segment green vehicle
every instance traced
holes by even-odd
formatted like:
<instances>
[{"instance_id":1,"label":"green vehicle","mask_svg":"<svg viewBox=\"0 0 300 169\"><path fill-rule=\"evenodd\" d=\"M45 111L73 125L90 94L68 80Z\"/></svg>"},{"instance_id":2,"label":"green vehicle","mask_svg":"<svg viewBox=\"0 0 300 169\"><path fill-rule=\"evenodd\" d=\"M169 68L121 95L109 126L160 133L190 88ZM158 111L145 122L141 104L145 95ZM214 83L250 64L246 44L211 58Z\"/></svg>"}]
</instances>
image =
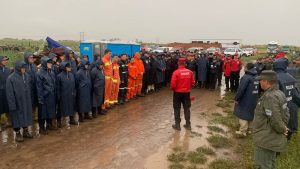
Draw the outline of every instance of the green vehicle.
<instances>
[{"instance_id":1,"label":"green vehicle","mask_svg":"<svg viewBox=\"0 0 300 169\"><path fill-rule=\"evenodd\" d=\"M281 49L282 52L286 53L286 54L290 52L290 50L289 46L282 46Z\"/></svg>"}]
</instances>

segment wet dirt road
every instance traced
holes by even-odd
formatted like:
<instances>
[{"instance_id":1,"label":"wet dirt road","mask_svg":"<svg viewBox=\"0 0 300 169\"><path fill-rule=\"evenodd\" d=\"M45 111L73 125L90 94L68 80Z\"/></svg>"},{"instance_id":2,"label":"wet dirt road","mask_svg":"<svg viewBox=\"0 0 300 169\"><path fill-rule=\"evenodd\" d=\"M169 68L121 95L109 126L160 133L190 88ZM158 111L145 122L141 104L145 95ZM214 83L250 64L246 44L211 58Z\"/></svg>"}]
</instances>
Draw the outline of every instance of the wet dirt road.
<instances>
[{"instance_id":1,"label":"wet dirt road","mask_svg":"<svg viewBox=\"0 0 300 169\"><path fill-rule=\"evenodd\" d=\"M199 116L205 112L214 112L221 111L215 105L217 101L221 98L220 89L212 92L202 89L194 89L191 95L196 96L196 100L192 102L191 117L193 131L203 134L202 138L192 137L190 131L185 131L183 127L180 133L175 131L171 128L173 121L172 92L166 88L159 92L130 102L125 105L119 106L109 111L108 115L99 117L91 121L82 123L78 126L71 126L70 130L63 129L58 131L50 131L49 135L29 140L19 144L15 144L11 141L5 145L0 145L0 168L20 168L24 169L28 168L71 169L83 168L108 169L168 169L168 164L166 160L166 155L169 149L175 144L183 144L183 149L188 150L193 149L200 144L208 144L205 138L207 132L207 128L201 127L207 125L207 120Z\"/></svg>"}]
</instances>

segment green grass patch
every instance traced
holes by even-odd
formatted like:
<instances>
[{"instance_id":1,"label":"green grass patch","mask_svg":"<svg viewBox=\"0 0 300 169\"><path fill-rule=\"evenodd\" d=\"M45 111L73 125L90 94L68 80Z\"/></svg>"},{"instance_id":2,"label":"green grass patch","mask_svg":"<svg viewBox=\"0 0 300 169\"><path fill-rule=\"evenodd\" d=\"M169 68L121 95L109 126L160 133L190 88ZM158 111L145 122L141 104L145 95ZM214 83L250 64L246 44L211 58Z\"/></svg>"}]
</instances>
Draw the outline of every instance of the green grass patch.
<instances>
[{"instance_id":1,"label":"green grass patch","mask_svg":"<svg viewBox=\"0 0 300 169\"><path fill-rule=\"evenodd\" d=\"M233 101L235 96L235 93L230 92L226 92L224 95L223 100L228 101Z\"/></svg>"},{"instance_id":2,"label":"green grass patch","mask_svg":"<svg viewBox=\"0 0 300 169\"><path fill-rule=\"evenodd\" d=\"M204 164L207 160L207 159L204 154L196 151L192 151L193 152L189 152L187 155L187 160L192 163L195 164Z\"/></svg>"},{"instance_id":3,"label":"green grass patch","mask_svg":"<svg viewBox=\"0 0 300 169\"><path fill-rule=\"evenodd\" d=\"M230 107L230 103L226 101L221 101L217 103L216 106L223 108L228 107Z\"/></svg>"},{"instance_id":4,"label":"green grass patch","mask_svg":"<svg viewBox=\"0 0 300 169\"><path fill-rule=\"evenodd\" d=\"M228 114L227 116L217 117L216 117L210 122L213 124L221 124L226 126L230 128L235 130L236 129L239 127L238 119L232 114Z\"/></svg>"},{"instance_id":5,"label":"green grass patch","mask_svg":"<svg viewBox=\"0 0 300 169\"><path fill-rule=\"evenodd\" d=\"M277 169L293 169L300 168L300 136L298 133L297 135L293 135L295 136L288 142L288 148L286 153L282 153L277 160ZM300 117L298 118L300 119ZM300 124L300 120L299 121Z\"/></svg>"},{"instance_id":6,"label":"green grass patch","mask_svg":"<svg viewBox=\"0 0 300 169\"><path fill-rule=\"evenodd\" d=\"M199 153L202 153L206 155L215 155L216 154L213 149L207 146L201 146L203 147L199 147L195 150Z\"/></svg>"},{"instance_id":7,"label":"green grass patch","mask_svg":"<svg viewBox=\"0 0 300 169\"><path fill-rule=\"evenodd\" d=\"M179 153L173 153L167 156L168 160L169 161L175 163L183 162L186 161L186 157L185 159L186 153L182 152Z\"/></svg>"},{"instance_id":8,"label":"green grass patch","mask_svg":"<svg viewBox=\"0 0 300 169\"><path fill-rule=\"evenodd\" d=\"M236 163L234 161L226 159L217 159L213 161L209 164L209 169L233 169L237 168Z\"/></svg>"},{"instance_id":9,"label":"green grass patch","mask_svg":"<svg viewBox=\"0 0 300 169\"><path fill-rule=\"evenodd\" d=\"M225 133L225 131L221 128L217 126L207 126L208 129L213 132L221 133Z\"/></svg>"},{"instance_id":10,"label":"green grass patch","mask_svg":"<svg viewBox=\"0 0 300 169\"><path fill-rule=\"evenodd\" d=\"M187 167L185 168L187 169L199 169L196 165L192 165Z\"/></svg>"},{"instance_id":11,"label":"green grass patch","mask_svg":"<svg viewBox=\"0 0 300 169\"><path fill-rule=\"evenodd\" d=\"M211 136L207 138L208 142L210 143L212 147L217 148L228 148L232 146L231 141L226 137L222 136L218 134Z\"/></svg>"},{"instance_id":12,"label":"green grass patch","mask_svg":"<svg viewBox=\"0 0 300 169\"><path fill-rule=\"evenodd\" d=\"M216 113L212 113L213 116L221 116L223 115L217 112Z\"/></svg>"},{"instance_id":13,"label":"green grass patch","mask_svg":"<svg viewBox=\"0 0 300 169\"><path fill-rule=\"evenodd\" d=\"M179 163L173 163L169 165L169 169L184 169L184 165Z\"/></svg>"}]
</instances>

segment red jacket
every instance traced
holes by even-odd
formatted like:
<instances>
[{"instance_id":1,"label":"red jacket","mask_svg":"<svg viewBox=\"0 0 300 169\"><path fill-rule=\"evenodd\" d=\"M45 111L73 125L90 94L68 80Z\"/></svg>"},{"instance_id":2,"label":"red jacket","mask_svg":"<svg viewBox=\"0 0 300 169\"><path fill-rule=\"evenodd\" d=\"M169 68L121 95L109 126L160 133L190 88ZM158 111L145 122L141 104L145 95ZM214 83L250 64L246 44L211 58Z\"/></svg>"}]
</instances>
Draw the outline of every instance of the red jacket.
<instances>
[{"instance_id":1,"label":"red jacket","mask_svg":"<svg viewBox=\"0 0 300 169\"><path fill-rule=\"evenodd\" d=\"M232 59L231 62L231 71L240 71L242 67L242 62L238 59Z\"/></svg>"},{"instance_id":2,"label":"red jacket","mask_svg":"<svg viewBox=\"0 0 300 169\"><path fill-rule=\"evenodd\" d=\"M225 60L223 66L223 71L225 76L230 76L231 70L231 59L227 60Z\"/></svg>"},{"instance_id":3,"label":"red jacket","mask_svg":"<svg viewBox=\"0 0 300 169\"><path fill-rule=\"evenodd\" d=\"M190 92L190 88L195 85L195 82L193 72L188 69L187 70L184 66L180 66L177 70L173 72L170 86L173 91L181 93L186 93Z\"/></svg>"}]
</instances>

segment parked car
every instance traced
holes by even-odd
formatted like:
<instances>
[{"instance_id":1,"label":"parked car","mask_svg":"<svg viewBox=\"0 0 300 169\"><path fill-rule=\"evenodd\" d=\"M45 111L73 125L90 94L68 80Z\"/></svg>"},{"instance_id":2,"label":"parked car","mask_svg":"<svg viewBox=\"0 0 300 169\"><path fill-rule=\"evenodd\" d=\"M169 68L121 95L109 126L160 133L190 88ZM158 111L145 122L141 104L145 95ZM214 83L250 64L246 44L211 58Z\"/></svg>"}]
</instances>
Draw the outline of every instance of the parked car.
<instances>
[{"instance_id":1,"label":"parked car","mask_svg":"<svg viewBox=\"0 0 300 169\"><path fill-rule=\"evenodd\" d=\"M238 54L240 56L247 56L245 57L251 56L251 52L250 51L244 50L237 48L227 48L224 52L225 55L233 55Z\"/></svg>"},{"instance_id":2,"label":"parked car","mask_svg":"<svg viewBox=\"0 0 300 169\"><path fill-rule=\"evenodd\" d=\"M180 47L174 47L170 50L168 51L172 53L175 52L180 52L184 51L184 48Z\"/></svg>"},{"instance_id":3,"label":"parked car","mask_svg":"<svg viewBox=\"0 0 300 169\"><path fill-rule=\"evenodd\" d=\"M255 54L255 49L253 48L243 48L242 50L245 52L249 52L251 56L254 56Z\"/></svg>"},{"instance_id":4,"label":"parked car","mask_svg":"<svg viewBox=\"0 0 300 169\"><path fill-rule=\"evenodd\" d=\"M160 53L169 52L170 48L168 47L159 47L151 51L154 53Z\"/></svg>"},{"instance_id":5,"label":"parked car","mask_svg":"<svg viewBox=\"0 0 300 169\"><path fill-rule=\"evenodd\" d=\"M286 54L290 52L290 50L289 46L282 46L281 49L282 52L286 53Z\"/></svg>"},{"instance_id":6,"label":"parked car","mask_svg":"<svg viewBox=\"0 0 300 169\"><path fill-rule=\"evenodd\" d=\"M196 52L194 51L202 52L204 49L201 47L190 47L192 48L188 48L187 51L190 52Z\"/></svg>"},{"instance_id":7,"label":"parked car","mask_svg":"<svg viewBox=\"0 0 300 169\"><path fill-rule=\"evenodd\" d=\"M211 47L206 50L207 52L207 53L211 54L215 54L217 52L219 54L221 54L221 49L219 48Z\"/></svg>"}]
</instances>

